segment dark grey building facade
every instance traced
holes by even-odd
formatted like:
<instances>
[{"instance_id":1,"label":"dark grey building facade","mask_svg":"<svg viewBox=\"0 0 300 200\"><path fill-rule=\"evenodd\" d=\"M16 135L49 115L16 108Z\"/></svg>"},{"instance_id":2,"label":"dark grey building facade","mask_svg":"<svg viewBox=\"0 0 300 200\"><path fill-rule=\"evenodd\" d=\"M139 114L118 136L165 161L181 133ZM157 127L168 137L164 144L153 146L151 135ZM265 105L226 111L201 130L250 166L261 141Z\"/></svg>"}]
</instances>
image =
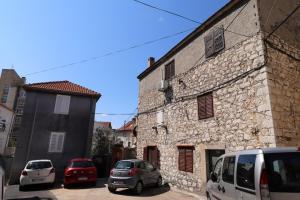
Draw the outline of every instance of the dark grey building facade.
<instances>
[{"instance_id":1,"label":"dark grey building facade","mask_svg":"<svg viewBox=\"0 0 300 200\"><path fill-rule=\"evenodd\" d=\"M24 88L26 92L26 98L21 127L17 135L17 144L16 151L11 172L11 176L10 183L17 183L21 172L25 165L29 160L42 159L51 159L56 170L56 181L63 179L63 170L69 160L73 158L84 157L89 157L91 148L93 131L94 116L96 103L101 95L98 93L73 83L66 81L59 82L50 82L25 85Z\"/></svg>"}]
</instances>

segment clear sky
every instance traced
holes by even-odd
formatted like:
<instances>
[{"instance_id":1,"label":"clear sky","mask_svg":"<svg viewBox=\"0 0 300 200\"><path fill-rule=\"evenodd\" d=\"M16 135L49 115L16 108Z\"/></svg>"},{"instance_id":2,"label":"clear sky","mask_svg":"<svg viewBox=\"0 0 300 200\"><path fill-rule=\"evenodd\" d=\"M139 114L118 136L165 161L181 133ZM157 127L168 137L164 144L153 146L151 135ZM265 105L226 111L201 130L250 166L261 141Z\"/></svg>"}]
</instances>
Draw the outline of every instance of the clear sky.
<instances>
[{"instance_id":1,"label":"clear sky","mask_svg":"<svg viewBox=\"0 0 300 200\"><path fill-rule=\"evenodd\" d=\"M79 61L85 59L152 40L197 26L196 24L174 16L146 7L131 0L7 0L0 2L0 68L14 68L20 76L45 69ZM152 56L158 59L187 34L185 33L159 42L95 60L51 71L26 76L28 83L62 80L68 80L99 92L103 95L97 103L96 112L107 113L129 113L136 112L138 96L138 84L137 75L143 71L146 67L147 58ZM145 2L180 14L198 21L203 21L228 2L228 0L142 0ZM111 121L114 128L118 128L131 116L113 116L97 115L95 120Z\"/></svg>"}]
</instances>

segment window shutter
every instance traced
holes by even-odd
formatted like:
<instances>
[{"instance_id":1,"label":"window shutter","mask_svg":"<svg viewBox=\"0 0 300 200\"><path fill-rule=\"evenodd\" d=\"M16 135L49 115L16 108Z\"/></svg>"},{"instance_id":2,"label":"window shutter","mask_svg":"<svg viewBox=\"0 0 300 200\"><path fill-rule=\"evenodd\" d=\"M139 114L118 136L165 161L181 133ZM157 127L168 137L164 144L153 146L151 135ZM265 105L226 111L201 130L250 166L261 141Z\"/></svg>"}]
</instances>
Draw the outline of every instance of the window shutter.
<instances>
[{"instance_id":1,"label":"window shutter","mask_svg":"<svg viewBox=\"0 0 300 200\"><path fill-rule=\"evenodd\" d=\"M224 34L224 30L221 26L220 28L216 28L214 31L214 53L221 51L223 48L224 50L225 45Z\"/></svg>"},{"instance_id":2,"label":"window shutter","mask_svg":"<svg viewBox=\"0 0 300 200\"><path fill-rule=\"evenodd\" d=\"M214 54L214 36L212 31L211 33L210 33L206 36L204 37L205 49L205 54L206 58L207 58Z\"/></svg>"},{"instance_id":3,"label":"window shutter","mask_svg":"<svg viewBox=\"0 0 300 200\"><path fill-rule=\"evenodd\" d=\"M153 152L153 163L152 163L156 168L160 168L160 152L156 146Z\"/></svg>"},{"instance_id":4,"label":"window shutter","mask_svg":"<svg viewBox=\"0 0 300 200\"><path fill-rule=\"evenodd\" d=\"M213 97L212 93L211 93L207 95L206 98L206 118L212 117L214 116L213 107Z\"/></svg>"},{"instance_id":5,"label":"window shutter","mask_svg":"<svg viewBox=\"0 0 300 200\"><path fill-rule=\"evenodd\" d=\"M170 78L171 78L175 76L175 61L174 60L169 64L170 66Z\"/></svg>"},{"instance_id":6,"label":"window shutter","mask_svg":"<svg viewBox=\"0 0 300 200\"><path fill-rule=\"evenodd\" d=\"M169 80L170 78L170 69L169 65L165 65L165 80Z\"/></svg>"},{"instance_id":7,"label":"window shutter","mask_svg":"<svg viewBox=\"0 0 300 200\"><path fill-rule=\"evenodd\" d=\"M206 100L205 96L200 96L197 98L198 102L198 115L199 119L205 119L206 117L206 107L205 103L206 105Z\"/></svg>"},{"instance_id":8,"label":"window shutter","mask_svg":"<svg viewBox=\"0 0 300 200\"><path fill-rule=\"evenodd\" d=\"M60 134L58 135L57 144L56 151L58 152L62 152L63 150L64 136L63 132L62 134Z\"/></svg>"},{"instance_id":9,"label":"window shutter","mask_svg":"<svg viewBox=\"0 0 300 200\"><path fill-rule=\"evenodd\" d=\"M186 151L186 170L184 171L189 172L193 173L193 150L192 148L188 148L184 151Z\"/></svg>"},{"instance_id":10,"label":"window shutter","mask_svg":"<svg viewBox=\"0 0 300 200\"><path fill-rule=\"evenodd\" d=\"M51 152L55 152L56 150L57 137L58 135L54 133L51 133L50 141L49 146L49 147L48 151Z\"/></svg>"},{"instance_id":11,"label":"window shutter","mask_svg":"<svg viewBox=\"0 0 300 200\"><path fill-rule=\"evenodd\" d=\"M186 149L182 148L177 149L179 150L179 154L178 165L178 169L181 171L185 171L185 150Z\"/></svg>"},{"instance_id":12,"label":"window shutter","mask_svg":"<svg viewBox=\"0 0 300 200\"><path fill-rule=\"evenodd\" d=\"M54 111L55 114L69 114L69 110L70 102L71 97L66 95L57 95L56 98L55 106Z\"/></svg>"},{"instance_id":13,"label":"window shutter","mask_svg":"<svg viewBox=\"0 0 300 200\"><path fill-rule=\"evenodd\" d=\"M148 149L149 148L145 147L143 149L143 160L147 161L148 155Z\"/></svg>"}]
</instances>

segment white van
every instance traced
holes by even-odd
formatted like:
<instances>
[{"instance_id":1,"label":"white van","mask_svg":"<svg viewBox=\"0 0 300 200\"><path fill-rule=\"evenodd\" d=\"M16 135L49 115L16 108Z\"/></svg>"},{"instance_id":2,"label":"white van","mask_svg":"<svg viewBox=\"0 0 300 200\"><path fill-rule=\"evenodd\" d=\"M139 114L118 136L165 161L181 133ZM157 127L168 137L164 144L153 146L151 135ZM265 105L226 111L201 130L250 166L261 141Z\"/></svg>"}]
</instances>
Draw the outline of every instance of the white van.
<instances>
[{"instance_id":1,"label":"white van","mask_svg":"<svg viewBox=\"0 0 300 200\"><path fill-rule=\"evenodd\" d=\"M300 200L300 148L268 148L264 149L246 150L225 154L219 157L210 175L210 179L207 183L207 198L215 200L235 200L239 199L248 200Z\"/></svg>"}]
</instances>

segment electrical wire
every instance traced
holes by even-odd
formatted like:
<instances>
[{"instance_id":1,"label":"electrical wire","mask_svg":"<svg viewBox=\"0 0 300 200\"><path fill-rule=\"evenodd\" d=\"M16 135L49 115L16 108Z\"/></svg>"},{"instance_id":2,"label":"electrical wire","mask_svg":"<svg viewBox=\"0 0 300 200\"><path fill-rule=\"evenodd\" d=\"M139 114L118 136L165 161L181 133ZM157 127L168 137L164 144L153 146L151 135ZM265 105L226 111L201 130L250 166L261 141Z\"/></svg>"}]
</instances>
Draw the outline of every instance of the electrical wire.
<instances>
[{"instance_id":1,"label":"electrical wire","mask_svg":"<svg viewBox=\"0 0 300 200\"><path fill-rule=\"evenodd\" d=\"M167 13L171 15L173 15L181 18L191 22L195 23L199 25L203 24L203 22L200 22L184 16L180 14L164 9L150 4L144 2L139 0L131 0L135 2L151 8L154 9ZM246 37L252 37L250 36L236 32L229 30L225 30L225 31L238 35ZM219 28L218 26L217 28Z\"/></svg>"},{"instance_id":2,"label":"electrical wire","mask_svg":"<svg viewBox=\"0 0 300 200\"><path fill-rule=\"evenodd\" d=\"M55 70L63 68L70 67L75 65L84 63L110 56L128 51L134 49L142 47L156 42L174 37L190 31L195 29L196 28L191 28L186 30L185 30L168 35L152 40L151 40L138 44L125 48L117 50L103 54L103 55L92 57L78 61L71 63L61 65L53 67L46 68L42 70L34 72L29 73L24 75L24 76L28 76L46 72Z\"/></svg>"}]
</instances>

